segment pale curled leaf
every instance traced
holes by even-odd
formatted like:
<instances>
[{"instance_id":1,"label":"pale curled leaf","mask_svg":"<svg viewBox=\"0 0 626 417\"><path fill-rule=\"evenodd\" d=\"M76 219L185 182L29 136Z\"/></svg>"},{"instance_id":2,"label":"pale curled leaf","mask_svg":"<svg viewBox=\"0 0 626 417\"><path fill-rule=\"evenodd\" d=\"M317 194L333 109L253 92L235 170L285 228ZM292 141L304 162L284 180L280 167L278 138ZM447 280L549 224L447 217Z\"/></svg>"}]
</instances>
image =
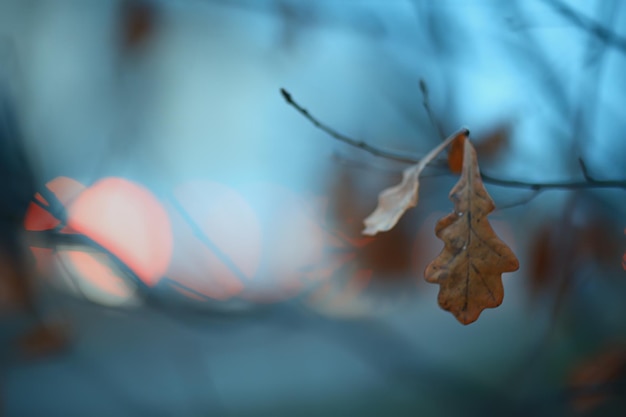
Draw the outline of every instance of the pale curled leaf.
<instances>
[{"instance_id":1,"label":"pale curled leaf","mask_svg":"<svg viewBox=\"0 0 626 417\"><path fill-rule=\"evenodd\" d=\"M393 228L405 211L412 207L416 206L418 201L419 177L421 173L430 162L451 142L461 135L466 137L470 132L466 129L461 129L450 136L431 151L416 164L407 168L403 172L403 177L401 183L392 187L385 189L379 194L378 205L374 212L364 220L365 228L362 233L366 235L374 235L380 232L387 231Z\"/></svg>"},{"instance_id":2,"label":"pale curled leaf","mask_svg":"<svg viewBox=\"0 0 626 417\"><path fill-rule=\"evenodd\" d=\"M374 235L381 231L388 231L394 226L402 215L408 208L413 207L417 204L418 197L419 175L425 166L421 164L417 164L408 168L403 171L403 178L400 184L386 189L379 194L378 205L374 212L367 217L364 222L365 228L362 233L366 235Z\"/></svg>"},{"instance_id":3,"label":"pale curled leaf","mask_svg":"<svg viewBox=\"0 0 626 417\"><path fill-rule=\"evenodd\" d=\"M445 243L444 250L426 267L425 278L428 282L440 284L438 300L440 306L453 314L463 324L473 323L485 308L492 308L500 305L504 296L501 274L519 269L519 263L515 255L508 246L497 237L486 217L495 207L481 180L475 151L470 141L466 140L464 146L463 170L461 177L450 193L450 198L454 203L455 211L438 221L434 232Z\"/></svg>"}]
</instances>

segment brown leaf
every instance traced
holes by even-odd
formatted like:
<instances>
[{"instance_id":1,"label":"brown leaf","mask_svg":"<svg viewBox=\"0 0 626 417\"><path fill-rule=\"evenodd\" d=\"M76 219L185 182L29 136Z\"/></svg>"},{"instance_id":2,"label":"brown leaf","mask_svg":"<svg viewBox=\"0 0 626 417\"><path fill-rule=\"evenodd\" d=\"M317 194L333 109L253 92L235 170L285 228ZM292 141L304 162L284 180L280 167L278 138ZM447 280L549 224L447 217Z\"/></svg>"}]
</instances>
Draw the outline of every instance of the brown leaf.
<instances>
[{"instance_id":1,"label":"brown leaf","mask_svg":"<svg viewBox=\"0 0 626 417\"><path fill-rule=\"evenodd\" d=\"M23 336L19 342L20 352L25 356L31 359L57 353L68 347L69 341L69 330L66 324L58 323L43 324L42 323L30 330L27 334Z\"/></svg>"},{"instance_id":2,"label":"brown leaf","mask_svg":"<svg viewBox=\"0 0 626 417\"><path fill-rule=\"evenodd\" d=\"M121 46L126 50L130 50L139 47L154 34L156 26L157 15L157 11L154 3L143 0L127 0L122 3L122 7L120 15Z\"/></svg>"},{"instance_id":3,"label":"brown leaf","mask_svg":"<svg viewBox=\"0 0 626 417\"><path fill-rule=\"evenodd\" d=\"M456 211L439 220L435 229L436 235L445 242L445 247L436 259L427 266L425 273L425 281L441 284L438 299L440 307L451 312L463 325L476 321L483 309L500 306L503 298L502 273L516 271L519 267L519 262L509 247L497 237L486 218L488 214L494 210L495 205L485 189L481 179L475 151L469 140L465 140L463 171L460 179L450 192L450 198L454 203Z\"/></svg>"},{"instance_id":4,"label":"brown leaf","mask_svg":"<svg viewBox=\"0 0 626 417\"><path fill-rule=\"evenodd\" d=\"M482 140L478 143L474 144L477 154L480 156L481 160L490 160L496 158L509 144L511 133L511 124L504 122L485 132L481 136Z\"/></svg>"},{"instance_id":5,"label":"brown leaf","mask_svg":"<svg viewBox=\"0 0 626 417\"><path fill-rule=\"evenodd\" d=\"M590 266L601 268L609 274L600 274L596 278L604 278L611 275L610 271L618 272L619 268L618 260L623 250L620 244L622 236L616 229L610 214L605 211L600 203L591 198L573 195L558 218L546 218L529 244L529 277L528 281L531 298L536 298L543 294L556 291L556 296L560 298L564 293L569 291L572 280L567 277Z\"/></svg>"},{"instance_id":6,"label":"brown leaf","mask_svg":"<svg viewBox=\"0 0 626 417\"><path fill-rule=\"evenodd\" d=\"M35 302L35 296L33 292L29 281L31 277L27 276L25 268L15 256L11 256L2 248L0 251L0 314L7 312L11 312L28 307L33 306Z\"/></svg>"},{"instance_id":7,"label":"brown leaf","mask_svg":"<svg viewBox=\"0 0 626 417\"><path fill-rule=\"evenodd\" d=\"M483 139L473 145L477 153L480 157L481 161L488 160L493 160L507 144L510 136L510 126L504 124L498 126L491 131L485 134ZM465 136L459 135L455 139L450 145L448 152L448 166L451 172L455 174L461 174L463 162Z\"/></svg>"},{"instance_id":8,"label":"brown leaf","mask_svg":"<svg viewBox=\"0 0 626 417\"><path fill-rule=\"evenodd\" d=\"M557 243L553 231L554 221L546 223L536 234L530 245L530 254L529 258L530 266L530 272L528 282L531 293L534 297L543 289L549 286L553 280L557 278L560 274L555 272L555 258L557 258L558 250Z\"/></svg>"},{"instance_id":9,"label":"brown leaf","mask_svg":"<svg viewBox=\"0 0 626 417\"><path fill-rule=\"evenodd\" d=\"M482 162L493 160L507 145L510 137L510 125L506 124L502 124L497 126L490 131L485 133L482 140L473 144L476 151ZM448 165L451 172L455 174L460 174L462 169L464 150L464 143L465 137L459 135L451 144L448 153Z\"/></svg>"},{"instance_id":10,"label":"brown leaf","mask_svg":"<svg viewBox=\"0 0 626 417\"><path fill-rule=\"evenodd\" d=\"M448 165L451 172L455 174L459 174L462 172L464 149L464 144L466 139L466 135L458 134L454 139L450 145L448 152Z\"/></svg>"},{"instance_id":11,"label":"brown leaf","mask_svg":"<svg viewBox=\"0 0 626 417\"><path fill-rule=\"evenodd\" d=\"M400 184L386 189L381 192L378 199L378 205L374 212L369 215L364 221L365 227L363 234L372 236L382 231L387 231L393 228L405 211L412 207L416 206L418 201L419 176L426 166L429 163L449 144L460 136L466 137L470 132L466 129L462 129L452 135L432 150L416 164L404 170L402 180Z\"/></svg>"}]
</instances>

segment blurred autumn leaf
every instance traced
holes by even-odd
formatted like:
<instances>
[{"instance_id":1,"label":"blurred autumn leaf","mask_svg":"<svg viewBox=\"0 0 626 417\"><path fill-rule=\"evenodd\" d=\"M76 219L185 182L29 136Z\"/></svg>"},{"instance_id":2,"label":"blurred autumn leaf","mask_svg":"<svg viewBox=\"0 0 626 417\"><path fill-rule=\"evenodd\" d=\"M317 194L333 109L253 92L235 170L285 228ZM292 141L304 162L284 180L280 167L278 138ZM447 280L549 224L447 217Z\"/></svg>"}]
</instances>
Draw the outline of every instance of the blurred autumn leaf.
<instances>
[{"instance_id":1,"label":"blurred autumn leaf","mask_svg":"<svg viewBox=\"0 0 626 417\"><path fill-rule=\"evenodd\" d=\"M326 263L328 269L325 273L331 278L312 295L312 304L327 313L344 316L367 313L374 303L385 304L385 294L406 294L415 290L415 232L411 221L401 222L388 232L366 237L361 234L362 220L369 209L372 192L362 185L368 181L361 173L341 163L332 176L333 180L329 196L325 197L325 205L324 226L329 235L326 248L334 262Z\"/></svg>"},{"instance_id":2,"label":"blurred autumn leaf","mask_svg":"<svg viewBox=\"0 0 626 417\"><path fill-rule=\"evenodd\" d=\"M68 346L69 340L68 330L66 325L58 323L51 324L43 323L32 329L24 336L19 340L19 348L21 353L26 357L32 359L58 352L64 349Z\"/></svg>"},{"instance_id":3,"label":"blurred autumn leaf","mask_svg":"<svg viewBox=\"0 0 626 417\"><path fill-rule=\"evenodd\" d=\"M505 122L505 123L498 124L480 135L480 141L475 141L474 144L477 154L482 163L489 161L495 158L509 145L511 134L511 130L512 128L510 124Z\"/></svg>"},{"instance_id":4,"label":"blurred autumn leaf","mask_svg":"<svg viewBox=\"0 0 626 417\"><path fill-rule=\"evenodd\" d=\"M466 135L457 135L450 145L448 152L448 166L451 172L455 174L459 174L462 172L464 149L464 144L466 139Z\"/></svg>"},{"instance_id":5,"label":"blurred autumn leaf","mask_svg":"<svg viewBox=\"0 0 626 417\"><path fill-rule=\"evenodd\" d=\"M495 205L485 189L481 179L475 150L469 140L465 140L464 147L463 172L460 179L450 192L450 198L455 204L454 212L440 220L435 229L436 235L445 242L445 247L436 259L426 268L425 278L428 282L440 284L439 303L442 308L453 313L462 324L469 324L477 320L482 310L499 306L504 296L501 278L502 273L516 271L519 267L519 262L509 247L497 237L486 218L487 215L495 209Z\"/></svg>"},{"instance_id":6,"label":"blurred autumn leaf","mask_svg":"<svg viewBox=\"0 0 626 417\"><path fill-rule=\"evenodd\" d=\"M583 414L591 412L604 405L611 406L615 404L606 404L613 400L624 399L626 392L626 348L622 346L608 346L582 362L570 374L568 385L572 393L571 405L578 413Z\"/></svg>"},{"instance_id":7,"label":"blurred autumn leaf","mask_svg":"<svg viewBox=\"0 0 626 417\"><path fill-rule=\"evenodd\" d=\"M593 263L602 269L615 271L619 270L619 259L621 252L620 237L609 217L603 212L601 206L589 196L585 198L574 195L566 205L563 214L557 219L546 219L534 236L530 244L530 273L528 281L531 297L536 298L539 294L555 290L559 292L559 296L568 291L571 285L571 280L567 278L587 263Z\"/></svg>"},{"instance_id":8,"label":"blurred autumn leaf","mask_svg":"<svg viewBox=\"0 0 626 417\"><path fill-rule=\"evenodd\" d=\"M0 313L6 312L10 312L23 309L34 304L34 296L29 286L29 284L23 270L17 262L0 247L0 270L2 273L2 279L0 279Z\"/></svg>"},{"instance_id":9,"label":"blurred autumn leaf","mask_svg":"<svg viewBox=\"0 0 626 417\"><path fill-rule=\"evenodd\" d=\"M501 124L484 133L479 140L472 141L474 148L481 163L492 161L508 144L510 137L510 125L506 124ZM450 171L455 174L460 174L462 170L465 137L458 135L450 145L448 152L448 166Z\"/></svg>"},{"instance_id":10,"label":"blurred autumn leaf","mask_svg":"<svg viewBox=\"0 0 626 417\"><path fill-rule=\"evenodd\" d=\"M625 251L623 256L622 257L622 269L623 267L625 272L626 270L626 251ZM626 236L626 229L624 229L624 233Z\"/></svg>"},{"instance_id":11,"label":"blurred autumn leaf","mask_svg":"<svg viewBox=\"0 0 626 417\"><path fill-rule=\"evenodd\" d=\"M156 27L157 11L154 3L143 0L127 0L122 3L119 18L119 33L122 50L129 51L142 45L154 34Z\"/></svg>"}]
</instances>

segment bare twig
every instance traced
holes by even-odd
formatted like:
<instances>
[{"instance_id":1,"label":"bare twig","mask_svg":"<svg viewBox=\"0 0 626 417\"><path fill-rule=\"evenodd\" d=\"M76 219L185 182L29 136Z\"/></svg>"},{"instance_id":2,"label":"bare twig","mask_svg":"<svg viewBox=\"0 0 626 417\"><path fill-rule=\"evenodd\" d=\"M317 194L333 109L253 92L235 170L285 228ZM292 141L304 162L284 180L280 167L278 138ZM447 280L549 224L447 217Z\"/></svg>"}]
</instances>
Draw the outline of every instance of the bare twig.
<instances>
[{"instance_id":1,"label":"bare twig","mask_svg":"<svg viewBox=\"0 0 626 417\"><path fill-rule=\"evenodd\" d=\"M384 158L393 160L404 163L412 164L417 163L420 159L408 155L382 149L372 146L362 141L356 140L342 134L325 125L312 115L304 108L294 101L289 93L284 89L280 89L281 93L286 102L293 107L307 119L318 128L334 138L349 145L363 150L373 155Z\"/></svg>"},{"instance_id":2,"label":"bare twig","mask_svg":"<svg viewBox=\"0 0 626 417\"><path fill-rule=\"evenodd\" d=\"M545 182L530 182L498 178L481 172L483 182L504 187L525 189L536 191L555 189L571 190L578 189L626 189L626 180L598 180L591 177L588 173L585 168L584 172L585 176L585 181ZM419 162L419 158L400 153L396 153L381 149L359 140L354 139L339 133L322 123L294 100L289 92L281 88L281 93L286 101L314 125L332 137L340 141L363 150L377 156L409 164L415 164Z\"/></svg>"},{"instance_id":3,"label":"bare twig","mask_svg":"<svg viewBox=\"0 0 626 417\"><path fill-rule=\"evenodd\" d=\"M430 105L429 94L428 88L426 82L421 78L419 84L423 99L422 103L425 110L431 123L436 130L439 135L442 139L446 137L445 133L442 128L440 124L435 117Z\"/></svg>"},{"instance_id":4,"label":"bare twig","mask_svg":"<svg viewBox=\"0 0 626 417\"><path fill-rule=\"evenodd\" d=\"M484 182L505 187L530 189L531 190L568 189L568 190L577 189L596 189L603 188L626 189L626 180L595 180L556 182L536 183L513 180L501 179L482 173L481 174Z\"/></svg>"}]
</instances>

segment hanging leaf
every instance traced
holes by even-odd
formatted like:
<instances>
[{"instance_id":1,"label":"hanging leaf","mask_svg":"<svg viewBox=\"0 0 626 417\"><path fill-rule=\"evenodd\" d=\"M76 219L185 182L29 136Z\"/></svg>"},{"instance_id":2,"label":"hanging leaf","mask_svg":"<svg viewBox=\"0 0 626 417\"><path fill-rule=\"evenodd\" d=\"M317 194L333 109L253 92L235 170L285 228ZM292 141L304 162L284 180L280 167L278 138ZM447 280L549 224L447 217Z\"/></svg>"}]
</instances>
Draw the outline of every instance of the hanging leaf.
<instances>
[{"instance_id":1,"label":"hanging leaf","mask_svg":"<svg viewBox=\"0 0 626 417\"><path fill-rule=\"evenodd\" d=\"M462 129L452 135L428 153L419 163L408 168L403 171L403 177L401 183L395 186L383 190L379 195L377 208L364 220L365 228L362 233L371 236L376 235L378 232L387 231L394 227L406 210L417 205L418 199L419 177L421 173L430 162L447 146L453 141L460 137L464 138L469 135L468 129Z\"/></svg>"},{"instance_id":2,"label":"hanging leaf","mask_svg":"<svg viewBox=\"0 0 626 417\"><path fill-rule=\"evenodd\" d=\"M425 278L428 282L441 284L438 299L440 307L451 312L463 324L469 324L477 320L482 310L499 306L504 298L501 273L516 271L519 267L519 261L509 247L497 237L487 220L486 216L495 209L495 205L485 189L481 179L475 150L468 139L464 145L464 155L462 175L460 179L450 192L450 198L454 203L456 211L439 220L434 231L445 244L444 248L437 258L426 267Z\"/></svg>"}]
</instances>

